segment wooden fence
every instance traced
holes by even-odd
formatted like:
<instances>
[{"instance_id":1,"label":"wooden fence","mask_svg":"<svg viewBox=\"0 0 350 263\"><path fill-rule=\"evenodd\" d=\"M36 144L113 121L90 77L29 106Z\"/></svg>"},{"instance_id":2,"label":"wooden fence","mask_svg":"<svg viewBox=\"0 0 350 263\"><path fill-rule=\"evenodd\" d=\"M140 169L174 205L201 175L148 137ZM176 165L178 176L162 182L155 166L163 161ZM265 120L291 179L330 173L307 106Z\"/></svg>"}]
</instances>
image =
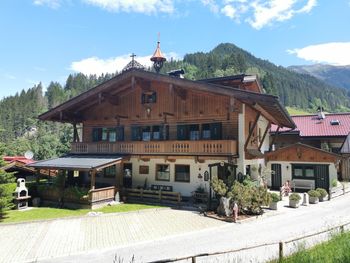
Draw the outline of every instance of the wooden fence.
<instances>
[{"instance_id":1,"label":"wooden fence","mask_svg":"<svg viewBox=\"0 0 350 263\"><path fill-rule=\"evenodd\" d=\"M150 201L162 203L162 202L173 203L180 205L181 199L181 195L179 192L175 192L158 190L151 190L137 189L131 188L126 190L128 198L136 198L142 201Z\"/></svg>"},{"instance_id":2,"label":"wooden fence","mask_svg":"<svg viewBox=\"0 0 350 263\"><path fill-rule=\"evenodd\" d=\"M227 250L225 251L220 251L212 253L206 253L198 254L190 256L176 258L164 259L151 262L156 263L175 262L179 261L186 262L190 262L195 263L199 259L206 257L225 255L234 253L245 252L249 252L251 255L254 254L253 249L265 248L270 247L270 249L275 249L276 252L278 252L278 257L274 259L281 260L283 257L291 255L293 253L286 253L286 246L290 244L296 245L300 241L306 240L306 239L319 236L323 234L329 234L337 232L340 233L344 233L345 227L350 225L350 222L345 223L325 230L292 239L283 241L266 243L238 249ZM323 241L319 241L314 244L315 245ZM273 261L273 258L269 259Z\"/></svg>"}]
</instances>

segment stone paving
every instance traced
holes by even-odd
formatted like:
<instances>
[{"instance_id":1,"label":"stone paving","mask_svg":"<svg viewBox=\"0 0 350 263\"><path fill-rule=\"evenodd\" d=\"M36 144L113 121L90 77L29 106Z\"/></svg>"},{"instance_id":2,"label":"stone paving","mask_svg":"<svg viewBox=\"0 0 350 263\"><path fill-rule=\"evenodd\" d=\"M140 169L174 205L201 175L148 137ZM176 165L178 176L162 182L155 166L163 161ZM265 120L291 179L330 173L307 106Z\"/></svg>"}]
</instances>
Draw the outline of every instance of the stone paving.
<instances>
[{"instance_id":1,"label":"stone paving","mask_svg":"<svg viewBox=\"0 0 350 263\"><path fill-rule=\"evenodd\" d=\"M148 240L154 240L166 237L225 225L223 222L201 216L194 212L169 209L153 209L149 210L143 210L136 212L113 214L106 214L95 216L86 216L78 218L62 219L27 223L0 225L0 262L29 262L81 253L86 251L106 249L107 248L124 246Z\"/></svg>"}]
</instances>

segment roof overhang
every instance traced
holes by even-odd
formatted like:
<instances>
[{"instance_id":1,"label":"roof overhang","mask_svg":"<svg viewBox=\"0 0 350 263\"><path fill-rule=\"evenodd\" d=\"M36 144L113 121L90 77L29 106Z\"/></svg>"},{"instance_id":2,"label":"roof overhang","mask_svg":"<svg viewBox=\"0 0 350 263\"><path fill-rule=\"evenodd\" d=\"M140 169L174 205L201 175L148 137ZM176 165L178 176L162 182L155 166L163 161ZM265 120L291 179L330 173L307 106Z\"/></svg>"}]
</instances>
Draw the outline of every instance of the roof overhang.
<instances>
[{"instance_id":1,"label":"roof overhang","mask_svg":"<svg viewBox=\"0 0 350 263\"><path fill-rule=\"evenodd\" d=\"M99 170L119 163L123 160L124 156L119 156L109 157L103 156L99 157L95 156L67 156L47 160L39 161L26 166L31 167L38 169L62 170L77 170L82 171Z\"/></svg>"},{"instance_id":2,"label":"roof overhang","mask_svg":"<svg viewBox=\"0 0 350 263\"><path fill-rule=\"evenodd\" d=\"M81 117L79 113L80 107L86 107L86 105L92 105L97 104L107 98L104 94L112 92L116 92L134 87L136 79L141 79L149 81L159 81L181 87L187 89L196 90L209 93L233 97L237 100L255 107L258 105L270 116L264 116L275 124L283 127L296 128L295 124L278 100L278 97L270 95L244 90L237 88L209 83L202 81L196 81L179 78L136 69L132 69L118 75L111 79L95 87L40 115L39 119L44 120L66 122L76 123L82 121Z\"/></svg>"}]
</instances>

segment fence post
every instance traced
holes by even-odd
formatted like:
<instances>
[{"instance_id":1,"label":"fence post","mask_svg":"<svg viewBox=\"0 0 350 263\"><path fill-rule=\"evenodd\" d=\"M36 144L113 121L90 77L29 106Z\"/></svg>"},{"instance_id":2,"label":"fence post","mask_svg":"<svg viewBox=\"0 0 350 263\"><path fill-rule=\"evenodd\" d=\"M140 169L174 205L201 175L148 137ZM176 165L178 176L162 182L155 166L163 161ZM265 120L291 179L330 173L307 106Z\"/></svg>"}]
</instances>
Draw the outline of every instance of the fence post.
<instances>
[{"instance_id":1,"label":"fence post","mask_svg":"<svg viewBox=\"0 0 350 263\"><path fill-rule=\"evenodd\" d=\"M160 188L159 193L159 201L161 204L162 199L161 201L162 197L162 190Z\"/></svg>"},{"instance_id":2,"label":"fence post","mask_svg":"<svg viewBox=\"0 0 350 263\"><path fill-rule=\"evenodd\" d=\"M340 233L343 234L344 232L344 225L341 225L340 228Z\"/></svg>"},{"instance_id":3,"label":"fence post","mask_svg":"<svg viewBox=\"0 0 350 263\"><path fill-rule=\"evenodd\" d=\"M279 243L279 260L282 260L283 258L284 252L283 254L284 244L281 240Z\"/></svg>"},{"instance_id":4,"label":"fence post","mask_svg":"<svg viewBox=\"0 0 350 263\"><path fill-rule=\"evenodd\" d=\"M192 259L191 257L192 263L196 263L196 257L192 257Z\"/></svg>"},{"instance_id":5,"label":"fence post","mask_svg":"<svg viewBox=\"0 0 350 263\"><path fill-rule=\"evenodd\" d=\"M143 200L143 188L140 189L141 200Z\"/></svg>"}]
</instances>

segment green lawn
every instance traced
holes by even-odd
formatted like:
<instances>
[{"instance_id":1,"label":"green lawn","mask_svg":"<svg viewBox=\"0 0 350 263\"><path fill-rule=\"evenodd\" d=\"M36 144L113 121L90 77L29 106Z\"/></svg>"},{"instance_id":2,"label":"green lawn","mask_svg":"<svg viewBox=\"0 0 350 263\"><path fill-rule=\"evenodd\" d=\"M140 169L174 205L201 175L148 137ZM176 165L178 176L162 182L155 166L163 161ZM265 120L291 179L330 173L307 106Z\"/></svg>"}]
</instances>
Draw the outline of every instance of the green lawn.
<instances>
[{"instance_id":1,"label":"green lawn","mask_svg":"<svg viewBox=\"0 0 350 263\"><path fill-rule=\"evenodd\" d=\"M291 256L279 261L277 260L271 262L274 263L333 263L341 263L350 262L350 233L346 233L344 234L335 236L329 241L318 245L308 250L302 250Z\"/></svg>"},{"instance_id":2,"label":"green lawn","mask_svg":"<svg viewBox=\"0 0 350 263\"><path fill-rule=\"evenodd\" d=\"M59 218L75 216L81 216L86 215L89 211L108 213L126 212L131 211L135 211L145 209L156 208L160 208L161 206L152 205L134 204L119 204L121 205L108 206L98 209L94 210L84 209L63 209L47 207L34 208L29 210L21 211L15 210L7 211L5 214L3 219L0 219L0 222L8 223L29 221L47 219Z\"/></svg>"},{"instance_id":3,"label":"green lawn","mask_svg":"<svg viewBox=\"0 0 350 263\"><path fill-rule=\"evenodd\" d=\"M313 114L309 112L302 109L291 107L287 106L286 108L289 114L293 116L298 115L308 115Z\"/></svg>"}]
</instances>

